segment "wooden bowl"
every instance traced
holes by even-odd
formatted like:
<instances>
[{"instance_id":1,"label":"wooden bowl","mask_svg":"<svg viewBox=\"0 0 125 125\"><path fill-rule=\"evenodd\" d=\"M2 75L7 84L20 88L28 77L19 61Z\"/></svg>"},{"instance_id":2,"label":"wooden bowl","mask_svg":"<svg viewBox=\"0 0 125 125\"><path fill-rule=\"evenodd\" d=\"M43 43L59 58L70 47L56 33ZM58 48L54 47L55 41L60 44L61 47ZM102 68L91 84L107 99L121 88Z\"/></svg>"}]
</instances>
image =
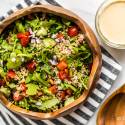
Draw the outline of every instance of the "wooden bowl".
<instances>
[{"instance_id":1,"label":"wooden bowl","mask_svg":"<svg viewBox=\"0 0 125 125\"><path fill-rule=\"evenodd\" d=\"M43 119L53 119L58 117L63 116L70 113L70 112L75 110L81 104L86 100L93 88L99 77L101 68L102 60L101 56L101 52L100 47L95 36L93 32L87 24L79 17L73 13L68 10L64 9L63 8L49 5L38 5L30 7L23 9L22 9L16 12L10 16L0 24L0 35L4 29L13 22L18 19L22 17L32 13L39 12L51 13L68 19L72 21L77 24L82 31L83 32L86 34L87 41L92 51L93 55L93 62L92 69L90 75L88 86L88 90L85 90L81 96L76 100L72 103L66 106L61 108L56 111L49 113L44 113L28 111L27 110L14 105L6 99L4 95L2 94L0 94L0 99L3 104L9 109L14 112L30 118L38 119L42 120Z\"/></svg>"},{"instance_id":2,"label":"wooden bowl","mask_svg":"<svg viewBox=\"0 0 125 125\"><path fill-rule=\"evenodd\" d=\"M124 125L125 123L125 84L122 86L110 95L102 105L99 110L97 118L97 125Z\"/></svg>"}]
</instances>

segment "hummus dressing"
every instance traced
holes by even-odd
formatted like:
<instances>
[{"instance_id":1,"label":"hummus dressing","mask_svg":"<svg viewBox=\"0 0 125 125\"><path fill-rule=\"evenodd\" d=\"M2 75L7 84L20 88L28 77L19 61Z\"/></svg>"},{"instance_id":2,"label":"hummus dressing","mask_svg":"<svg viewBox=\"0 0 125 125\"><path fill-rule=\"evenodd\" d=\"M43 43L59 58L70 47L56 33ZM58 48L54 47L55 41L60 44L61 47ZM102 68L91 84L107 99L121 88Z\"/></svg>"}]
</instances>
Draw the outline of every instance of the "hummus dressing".
<instances>
[{"instance_id":1,"label":"hummus dressing","mask_svg":"<svg viewBox=\"0 0 125 125\"><path fill-rule=\"evenodd\" d=\"M113 3L106 7L101 14L99 18L99 20L100 30L105 37L106 38L111 42L117 44L125 44L125 2L116 2L114 3Z\"/></svg>"}]
</instances>

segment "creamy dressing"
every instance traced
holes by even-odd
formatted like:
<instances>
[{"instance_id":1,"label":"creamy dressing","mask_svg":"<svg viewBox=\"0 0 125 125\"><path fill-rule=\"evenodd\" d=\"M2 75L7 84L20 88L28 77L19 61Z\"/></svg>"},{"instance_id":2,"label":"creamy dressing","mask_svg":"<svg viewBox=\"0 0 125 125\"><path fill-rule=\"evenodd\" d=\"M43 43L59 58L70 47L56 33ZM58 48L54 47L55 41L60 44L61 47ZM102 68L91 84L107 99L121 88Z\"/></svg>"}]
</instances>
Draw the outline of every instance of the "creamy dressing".
<instances>
[{"instance_id":1,"label":"creamy dressing","mask_svg":"<svg viewBox=\"0 0 125 125\"><path fill-rule=\"evenodd\" d=\"M111 42L117 44L123 44L121 45L125 44L125 2L115 2L117 3L113 3L104 9L99 18L99 23L100 29L103 35Z\"/></svg>"}]
</instances>

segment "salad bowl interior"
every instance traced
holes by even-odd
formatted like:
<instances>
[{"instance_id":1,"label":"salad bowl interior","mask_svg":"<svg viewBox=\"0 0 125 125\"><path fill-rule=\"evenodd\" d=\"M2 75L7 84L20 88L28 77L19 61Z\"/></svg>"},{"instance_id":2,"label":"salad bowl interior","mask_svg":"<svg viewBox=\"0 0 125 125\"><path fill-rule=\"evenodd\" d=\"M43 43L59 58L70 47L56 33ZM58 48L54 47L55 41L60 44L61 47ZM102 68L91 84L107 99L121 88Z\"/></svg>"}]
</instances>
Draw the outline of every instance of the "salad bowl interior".
<instances>
[{"instance_id":1,"label":"salad bowl interior","mask_svg":"<svg viewBox=\"0 0 125 125\"><path fill-rule=\"evenodd\" d=\"M7 108L16 113L30 118L37 119L41 119L39 120L46 119L52 119L63 116L77 109L79 105L83 104L91 92L95 85L98 79L99 79L101 67L102 62L101 53L100 47L96 38L93 32L89 26L79 17L75 14L68 10L62 8L49 5L38 5L34 6L22 9L18 11L11 15L0 24L0 34L2 34L7 27L19 19L28 15L30 15L34 13L37 13L41 12L42 13L55 15L65 19L67 19L71 21L77 26L78 26L82 33L83 32L85 35L86 41L91 51L92 55L91 70L90 70L88 79L87 84L79 97L72 101L73 100L69 100L72 102L62 106L60 106L60 108L56 110L44 112L41 112L34 109L35 110L28 110L24 108L22 108L11 101L7 99L7 98L1 91L0 94L0 99L1 103L5 105ZM24 34L19 34L18 35L19 40L21 40L21 44L25 49L27 42L27 35L25 32L25 39L21 37L23 36L24 38ZM63 64L63 68L67 66L64 60L60 63L60 66L59 63L58 63L57 67L59 71L59 77L62 81L64 78L65 77L60 76L62 72L62 67L60 67L61 64ZM27 69L30 71L34 70L33 67L34 65L38 65L33 61L31 63L27 65ZM33 89L37 86L30 84L31 85L26 87L31 87L32 89L33 90L28 90L28 94L32 95L36 89ZM68 33L72 38L72 36L77 34L77 30L76 29L72 29L76 31L74 32L73 33L71 28L70 26L71 33L68 29ZM9 74L8 76L9 78L12 77L13 71L14 70L9 70ZM53 47L53 41L49 39L47 39L51 44ZM48 107L54 103L56 103L50 101L48 105L50 105ZM37 34L45 35L47 33L45 32L42 34L37 32ZM62 34L58 34L58 37L62 38ZM18 101L17 95L14 99L17 101ZM7 67L13 67L8 64ZM44 43L46 44L44 45L48 47L48 44ZM38 76L38 74L36 74L36 80ZM65 74L67 70L66 68L65 72ZM66 92L69 93L70 93L70 91ZM29 18L33 18L31 17L29 16ZM16 66L16 62L14 65ZM55 100L53 101L57 101L58 102L59 101ZM52 49L53 48L48 48L50 49ZM45 39L44 42L46 42ZM53 90L53 88L50 89Z\"/></svg>"}]
</instances>

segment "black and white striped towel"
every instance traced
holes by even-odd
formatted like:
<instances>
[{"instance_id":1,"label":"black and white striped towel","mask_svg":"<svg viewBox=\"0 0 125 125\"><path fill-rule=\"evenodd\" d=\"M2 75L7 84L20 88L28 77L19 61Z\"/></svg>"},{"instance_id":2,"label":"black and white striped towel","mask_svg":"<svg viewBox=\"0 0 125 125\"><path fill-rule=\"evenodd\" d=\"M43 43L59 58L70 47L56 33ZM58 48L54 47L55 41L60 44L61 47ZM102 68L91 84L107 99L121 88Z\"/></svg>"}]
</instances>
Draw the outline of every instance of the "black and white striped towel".
<instances>
[{"instance_id":1,"label":"black and white striped towel","mask_svg":"<svg viewBox=\"0 0 125 125\"><path fill-rule=\"evenodd\" d=\"M85 104L78 108L77 110L66 116L58 118L59 119L49 120L41 120L43 121L37 120L32 120L25 117L23 117L13 113L7 109L1 104L0 105L0 125L83 125L87 124L87 123L93 115L96 110L97 109L107 93L120 72L122 68L116 60L102 47L102 56L103 62L100 79L99 80L97 83L96 88L95 88L90 96L85 103ZM25 7L34 5L35 4L40 4L39 0L23 0L22 3L18 4L18 5L7 12L4 16L0 17L1 22L3 20L15 11L19 9L21 9ZM51 4L55 4L54 5L60 6L59 4L52 0L45 0L47 1Z\"/></svg>"}]
</instances>

